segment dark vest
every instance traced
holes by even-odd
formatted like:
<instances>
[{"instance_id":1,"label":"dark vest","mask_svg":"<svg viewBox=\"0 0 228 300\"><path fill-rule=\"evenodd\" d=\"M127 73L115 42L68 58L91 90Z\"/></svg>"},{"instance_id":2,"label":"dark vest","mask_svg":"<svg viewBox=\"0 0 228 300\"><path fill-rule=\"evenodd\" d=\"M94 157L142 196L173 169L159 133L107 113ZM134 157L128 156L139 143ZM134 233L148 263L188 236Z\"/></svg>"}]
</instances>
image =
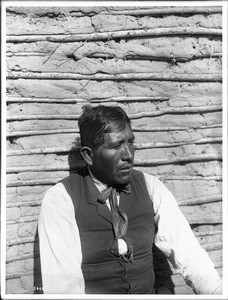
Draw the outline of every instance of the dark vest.
<instances>
[{"instance_id":1,"label":"dark vest","mask_svg":"<svg viewBox=\"0 0 228 300\"><path fill-rule=\"evenodd\" d=\"M133 170L131 185L131 193L127 195L123 193L120 194L120 208L128 215L128 229L126 239L130 242L133 247L133 261L125 262L122 257L117 255L117 243L114 237L110 211L106 204L102 204L97 201L99 192L88 173L87 168L83 169L61 181L63 183L74 204L76 221L79 229L82 249L82 270L85 282L85 290L87 294L153 294L154 277L152 248L155 234L154 214L152 202L149 196L143 174L139 171Z\"/></svg>"}]
</instances>

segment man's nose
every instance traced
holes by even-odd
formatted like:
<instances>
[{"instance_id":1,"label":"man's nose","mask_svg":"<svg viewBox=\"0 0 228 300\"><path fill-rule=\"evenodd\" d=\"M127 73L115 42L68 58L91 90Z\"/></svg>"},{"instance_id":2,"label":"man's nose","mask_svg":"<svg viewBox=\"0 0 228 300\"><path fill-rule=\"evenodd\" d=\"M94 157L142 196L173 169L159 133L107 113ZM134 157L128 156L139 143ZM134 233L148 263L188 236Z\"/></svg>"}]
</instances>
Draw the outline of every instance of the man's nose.
<instances>
[{"instance_id":1,"label":"man's nose","mask_svg":"<svg viewBox=\"0 0 228 300\"><path fill-rule=\"evenodd\" d=\"M127 144L124 145L124 150L122 158L124 160L132 161L133 160L134 152L134 146L130 146Z\"/></svg>"}]
</instances>

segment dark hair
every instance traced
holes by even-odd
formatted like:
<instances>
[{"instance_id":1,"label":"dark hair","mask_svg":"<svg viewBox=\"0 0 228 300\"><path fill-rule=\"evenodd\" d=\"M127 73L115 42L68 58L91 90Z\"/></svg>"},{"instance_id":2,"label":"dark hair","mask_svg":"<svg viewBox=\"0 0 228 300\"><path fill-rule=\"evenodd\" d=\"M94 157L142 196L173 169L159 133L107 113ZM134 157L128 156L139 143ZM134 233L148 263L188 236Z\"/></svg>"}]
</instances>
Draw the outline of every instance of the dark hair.
<instances>
[{"instance_id":1,"label":"dark hair","mask_svg":"<svg viewBox=\"0 0 228 300\"><path fill-rule=\"evenodd\" d=\"M79 131L80 129L81 146L87 146L92 148L96 148L103 144L104 140L104 134L112 132L116 128L121 131L125 128L126 124L132 124L129 118L122 108L115 106L104 106L102 105L94 107L87 105L82 107L83 112L78 121Z\"/></svg>"}]
</instances>

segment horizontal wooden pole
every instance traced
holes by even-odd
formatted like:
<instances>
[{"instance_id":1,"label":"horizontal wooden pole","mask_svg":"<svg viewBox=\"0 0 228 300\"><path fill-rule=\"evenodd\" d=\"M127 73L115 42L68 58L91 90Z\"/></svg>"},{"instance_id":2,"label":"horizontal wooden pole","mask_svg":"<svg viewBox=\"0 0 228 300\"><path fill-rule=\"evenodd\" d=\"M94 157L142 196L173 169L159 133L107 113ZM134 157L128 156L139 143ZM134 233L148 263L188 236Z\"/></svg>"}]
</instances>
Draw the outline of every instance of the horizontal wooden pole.
<instances>
[{"instance_id":1,"label":"horizontal wooden pole","mask_svg":"<svg viewBox=\"0 0 228 300\"><path fill-rule=\"evenodd\" d=\"M183 114L202 113L206 113L211 112L222 111L222 105L214 105L208 106L204 105L206 106L192 107L188 107L168 108L162 109L155 111L148 111L130 114L129 117L131 119L138 119L146 117L154 117L163 115L168 114ZM58 114L54 115L48 114L50 115L28 115L24 114L26 115L15 115L9 116L7 117L7 121L12 121L33 120L78 120L79 116L79 115L74 114L70 115L64 115Z\"/></svg>"},{"instance_id":2,"label":"horizontal wooden pole","mask_svg":"<svg viewBox=\"0 0 228 300\"><path fill-rule=\"evenodd\" d=\"M77 128L73 129L69 128L70 129L62 129L42 130L37 130L31 131L33 130L27 131L29 130L21 131L16 131L8 132L6 133L6 137L18 137L23 136L44 135L60 134L71 133L79 133L79 129ZM191 129L188 127L155 127L145 128L145 129L141 127L135 128L134 126L132 127L133 131L138 131L142 132L147 131L155 132L164 131L181 131L185 130L186 131ZM156 144L157 145L162 147L163 145L166 146L171 145L173 145L169 143L165 143L159 142L161 143L153 143L156 148ZM60 150L58 151L63 152L70 151L70 147L62 147L58 149ZM211 142L215 141L216 143L216 139L222 139L220 138L211 138ZM183 143L180 142L175 144L185 144L187 143ZM149 146L149 143L145 143L145 145L148 144ZM203 144L203 140L202 138L202 142ZM211 127L206 127L209 128Z\"/></svg>"},{"instance_id":3,"label":"horizontal wooden pole","mask_svg":"<svg viewBox=\"0 0 228 300\"><path fill-rule=\"evenodd\" d=\"M63 147L56 147L48 148L49 147L34 149L23 150L25 149L19 150L12 150L7 152L7 156L27 155L42 154L62 153L72 152L76 151L71 147L67 146Z\"/></svg>"},{"instance_id":4,"label":"horizontal wooden pole","mask_svg":"<svg viewBox=\"0 0 228 300\"><path fill-rule=\"evenodd\" d=\"M31 237L26 237L22 238L14 239L6 241L6 246L11 246L23 244L30 243L34 243L35 241L35 237L33 236L29 236ZM214 235L221 234L222 234L222 231L216 230L212 230L214 231L204 231L194 232L193 230L194 235L198 237L199 236L203 236L201 237Z\"/></svg>"},{"instance_id":5,"label":"horizontal wooden pole","mask_svg":"<svg viewBox=\"0 0 228 300\"><path fill-rule=\"evenodd\" d=\"M189 107L171 108L161 109L157 111L147 112L143 112L135 113L130 115L130 119L138 119L146 117L152 117L159 116L167 114L182 114L203 113L220 111L222 110L222 106L220 105L212 105L210 106L205 106L193 107Z\"/></svg>"},{"instance_id":6,"label":"horizontal wooden pole","mask_svg":"<svg viewBox=\"0 0 228 300\"><path fill-rule=\"evenodd\" d=\"M99 81L110 80L114 81L137 80L165 81L192 82L222 82L222 73L205 73L201 74L191 73L188 74L186 73L132 73L134 72L129 73L109 74L97 73L92 75L90 74L62 73L64 72L29 72L11 71L7 73L7 79L23 79L46 80L90 80Z\"/></svg>"},{"instance_id":7,"label":"horizontal wooden pole","mask_svg":"<svg viewBox=\"0 0 228 300\"><path fill-rule=\"evenodd\" d=\"M6 223L7 225L11 225L25 223L37 222L38 220L38 215L34 216L26 216L22 217L19 219L15 221L11 221L9 219Z\"/></svg>"},{"instance_id":8,"label":"horizontal wooden pole","mask_svg":"<svg viewBox=\"0 0 228 300\"><path fill-rule=\"evenodd\" d=\"M63 179L64 178L57 178L53 179L41 179L21 180L8 182L6 186L9 187L29 186L49 185L53 185ZM197 180L216 181L220 181L222 180L222 176L204 176L206 177L198 176L170 176L172 177L166 176L156 176L160 179L164 181L187 181L185 180L192 181Z\"/></svg>"},{"instance_id":9,"label":"horizontal wooden pole","mask_svg":"<svg viewBox=\"0 0 228 300\"><path fill-rule=\"evenodd\" d=\"M140 102L155 101L153 102L162 101L168 101L169 99L168 97L156 96L133 96L124 97L118 96L120 97L112 97L105 99L91 99L91 103L97 103L114 102Z\"/></svg>"},{"instance_id":10,"label":"horizontal wooden pole","mask_svg":"<svg viewBox=\"0 0 228 300\"><path fill-rule=\"evenodd\" d=\"M45 57L47 56L47 53L45 52L7 52L6 55L6 57L32 57L34 56Z\"/></svg>"},{"instance_id":11,"label":"horizontal wooden pole","mask_svg":"<svg viewBox=\"0 0 228 300\"><path fill-rule=\"evenodd\" d=\"M112 97L101 99L89 99L77 98L73 99L69 98L58 98L25 98L19 97L21 98L15 97L8 97L5 102L12 103L57 103L74 104L80 102L88 102L92 104L94 103L113 102L137 102L156 101L154 102L161 101L168 101L169 99L168 97L156 96L121 96L117 97Z\"/></svg>"},{"instance_id":12,"label":"horizontal wooden pole","mask_svg":"<svg viewBox=\"0 0 228 300\"><path fill-rule=\"evenodd\" d=\"M88 100L80 98L79 99L77 98L34 98L16 97L7 97L6 100L7 103L49 103L47 104L56 103L73 104L75 104L79 102L88 102Z\"/></svg>"},{"instance_id":13,"label":"horizontal wooden pole","mask_svg":"<svg viewBox=\"0 0 228 300\"><path fill-rule=\"evenodd\" d=\"M25 244L29 243L33 243L35 242L35 238L34 236L30 236L30 237L19 238L6 241L6 246L11 246Z\"/></svg>"},{"instance_id":14,"label":"horizontal wooden pole","mask_svg":"<svg viewBox=\"0 0 228 300\"><path fill-rule=\"evenodd\" d=\"M218 195L209 195L198 197L193 198L180 201L178 201L178 205L181 206L193 206L201 204L206 204L214 202L222 201L222 195L220 194L216 194ZM7 203L6 207L8 208L17 207L39 206L41 205L41 201L23 201L21 202L13 202Z\"/></svg>"},{"instance_id":15,"label":"horizontal wooden pole","mask_svg":"<svg viewBox=\"0 0 228 300\"><path fill-rule=\"evenodd\" d=\"M40 257L40 253L38 252L34 252L36 253L30 253L19 255L12 257L8 257L6 260L6 262L7 264L18 261L30 259L35 259ZM215 243L209 243L201 244L203 248L207 251L213 251L222 249L222 244L221 242L217 242ZM219 262L218 264L217 262L217 267L219 267L221 266L221 262Z\"/></svg>"},{"instance_id":16,"label":"horizontal wooden pole","mask_svg":"<svg viewBox=\"0 0 228 300\"><path fill-rule=\"evenodd\" d=\"M28 276L32 276L34 275L34 271L24 271L26 272L22 272L6 274L6 280L18 279L24 277Z\"/></svg>"},{"instance_id":17,"label":"horizontal wooden pole","mask_svg":"<svg viewBox=\"0 0 228 300\"><path fill-rule=\"evenodd\" d=\"M66 164L62 166L34 166L16 167L10 167L7 169L7 173L9 174L12 173L29 172L34 172L51 171L67 171L74 170L74 168L69 169L71 168Z\"/></svg>"},{"instance_id":18,"label":"horizontal wooden pole","mask_svg":"<svg viewBox=\"0 0 228 300\"><path fill-rule=\"evenodd\" d=\"M54 179L38 179L24 180L12 181L8 182L6 186L10 188L11 187L30 186L49 185L53 185L63 179L64 178L56 178ZM197 180L216 181L222 181L222 176L203 176L205 177L199 176L166 176L160 175L162 176L157 176L160 180L165 181L193 181Z\"/></svg>"},{"instance_id":19,"label":"horizontal wooden pole","mask_svg":"<svg viewBox=\"0 0 228 300\"><path fill-rule=\"evenodd\" d=\"M162 175L158 175L157 177L162 180L165 181L193 181L198 180L217 181L222 181L222 176L200 176L202 175L194 176L174 176L176 175L170 176Z\"/></svg>"},{"instance_id":20,"label":"horizontal wooden pole","mask_svg":"<svg viewBox=\"0 0 228 300\"><path fill-rule=\"evenodd\" d=\"M54 35L46 34L41 35L37 34L23 35L6 35L6 42L11 43L24 43L42 41L57 42L64 43L71 42L90 41L103 40L122 39L142 37L149 37L172 36L186 35L188 36L197 35L222 36L222 29L213 28L193 27L173 27L169 28L163 27L165 28L145 29L122 30L118 31L102 32L87 34L58 34Z\"/></svg>"},{"instance_id":21,"label":"horizontal wooden pole","mask_svg":"<svg viewBox=\"0 0 228 300\"><path fill-rule=\"evenodd\" d=\"M44 135L61 134L79 133L79 129L55 129L53 130L39 130L27 131L29 130L23 131L19 131L7 132L6 136L9 137L16 137L27 136Z\"/></svg>"},{"instance_id":22,"label":"horizontal wooden pole","mask_svg":"<svg viewBox=\"0 0 228 300\"><path fill-rule=\"evenodd\" d=\"M160 165L179 164L195 162L204 162L213 160L217 160L221 161L222 159L222 155L223 154L220 153L216 154L205 154L191 155L170 159L163 159L141 160L136 160L134 163L135 166L156 166ZM69 165L65 164L61 165L55 166L30 166L12 167L8 167L6 171L9 173L32 172L51 171L69 171L70 169ZM78 164L77 169L85 163L82 162L78 162ZM72 171L75 168L71 168Z\"/></svg>"},{"instance_id":23,"label":"horizontal wooden pole","mask_svg":"<svg viewBox=\"0 0 228 300\"><path fill-rule=\"evenodd\" d=\"M221 143L222 141L222 137L216 137L214 138L204 138L196 140L186 142L172 143L164 143L160 142L148 143L135 143L135 147L137 150L158 148L162 148L179 147L179 146L196 144ZM37 154L49 154L74 152L78 152L80 148L74 148L65 146L65 147L43 148L39 149L21 150L13 150L8 152L6 156L30 155ZM15 135L11 135L14 136L26 136L27 134L23 132L20 134L22 132L15 132ZM48 131L47 135L48 134L59 133L64 133L62 132ZM31 136L32 135L34 135L38 132L32 132ZM28 131L28 135L30 135L29 133ZM74 131L77 132L79 131Z\"/></svg>"},{"instance_id":24,"label":"horizontal wooden pole","mask_svg":"<svg viewBox=\"0 0 228 300\"><path fill-rule=\"evenodd\" d=\"M169 7L151 8L143 9L145 8L138 9L134 9L112 10L108 9L107 11L103 11L99 13L102 15L124 15L141 16L145 16L150 15L154 16L160 15L165 16L171 14L182 14L180 15L189 14L205 14L222 13L222 7L220 6L214 6L208 7L204 6L200 7L189 7L185 6L187 7Z\"/></svg>"},{"instance_id":25,"label":"horizontal wooden pole","mask_svg":"<svg viewBox=\"0 0 228 300\"><path fill-rule=\"evenodd\" d=\"M27 131L29 130L23 131L18 131L8 132L6 133L6 137L16 137L25 136L44 135L60 134L71 133L79 133L79 129L78 128L74 129L68 128L70 129L61 129L45 130L41 130ZM144 130L140 127L135 129L133 126L133 131L138 131L142 132L147 131L155 132L164 131L177 131L181 130L181 131L190 129L187 127L183 128L175 127L156 127ZM70 151L70 147L63 147L58 151L63 152ZM160 142L158 147L163 146L161 145L167 146L172 144L167 143L164 143ZM152 143L156 146L157 143ZM149 143L145 143L145 145L148 144L149 146ZM175 144L179 144L181 143L177 143Z\"/></svg>"},{"instance_id":26,"label":"horizontal wooden pole","mask_svg":"<svg viewBox=\"0 0 228 300\"><path fill-rule=\"evenodd\" d=\"M8 187L28 186L50 185L54 185L55 184L64 178L58 178L56 179L40 179L22 180L9 182L5 185Z\"/></svg>"},{"instance_id":27,"label":"horizontal wooden pole","mask_svg":"<svg viewBox=\"0 0 228 300\"><path fill-rule=\"evenodd\" d=\"M169 127L158 127L144 126L136 127L132 126L133 131L138 132L146 132L163 131L186 131L194 129L194 130L199 129L199 130L202 129L222 128L222 124L213 124L215 125L211 125L205 126L206 125L201 126L185 127L178 127L180 126L173 127L175 126Z\"/></svg>"},{"instance_id":28,"label":"horizontal wooden pole","mask_svg":"<svg viewBox=\"0 0 228 300\"><path fill-rule=\"evenodd\" d=\"M195 225L212 224L222 224L222 216L217 216L219 217L214 216L213 217L209 217L199 218L201 219L194 217L187 217L187 219L190 225Z\"/></svg>"},{"instance_id":29,"label":"horizontal wooden pole","mask_svg":"<svg viewBox=\"0 0 228 300\"><path fill-rule=\"evenodd\" d=\"M181 206L191 206L204 204L217 202L222 201L222 196L221 194L217 194L215 195L209 195L198 197L192 199L188 199L180 201L178 201L178 205Z\"/></svg>"},{"instance_id":30,"label":"horizontal wooden pole","mask_svg":"<svg viewBox=\"0 0 228 300\"><path fill-rule=\"evenodd\" d=\"M197 237L203 237L217 235L222 235L223 233L223 231L221 230L215 230L211 231L201 231L197 232L193 231L194 235Z\"/></svg>"},{"instance_id":31,"label":"horizontal wooden pole","mask_svg":"<svg viewBox=\"0 0 228 300\"><path fill-rule=\"evenodd\" d=\"M41 201L23 201L21 202L11 202L6 204L7 209L8 208L17 207L22 207L35 206L39 206L41 205Z\"/></svg>"},{"instance_id":32,"label":"horizontal wooden pole","mask_svg":"<svg viewBox=\"0 0 228 300\"><path fill-rule=\"evenodd\" d=\"M23 260L39 258L40 256L39 252L34 252L36 253L31 253L19 255L14 257L9 257L6 259L6 263L8 264L14 262ZM207 251L214 251L219 250L223 248L221 242L217 242L215 243L209 243L201 244L203 248ZM218 265L219 267L220 265L221 261ZM161 273L160 274L161 276Z\"/></svg>"},{"instance_id":33,"label":"horizontal wooden pole","mask_svg":"<svg viewBox=\"0 0 228 300\"><path fill-rule=\"evenodd\" d=\"M146 143L135 143L136 150L137 149L148 149L155 148L174 147L193 144L217 143L222 143L222 137L215 137L213 138L202 138L202 139L185 142L169 143L160 142ZM29 130L23 131L18 131L8 132L6 133L6 137L16 137L42 135L64 134L68 134L75 133L79 134L79 129L77 128L75 129L63 129L45 130L41 130L27 131ZM52 153L63 152L70 152L75 151L70 147L55 147L57 148L53 148ZM167 130L164 129L166 128L154 128L153 132L166 131L174 131L172 130L178 131L178 129L167 128ZM19 150L15 150L18 152L9 152L8 151L7 156L15 155L19 155ZM32 154L32 148L30 152L30 150L21 150L23 154ZM41 151L42 155L47 150L43 149ZM49 150L51 148L47 148L48 153L50 153ZM133 130L134 132L134 127ZM79 149L74 149L77 150Z\"/></svg>"},{"instance_id":34,"label":"horizontal wooden pole","mask_svg":"<svg viewBox=\"0 0 228 300\"><path fill-rule=\"evenodd\" d=\"M186 56L164 56L153 54L143 53L139 53L135 52L137 53L131 54L126 53L118 54L118 59L129 60L147 60L160 61L172 63L176 63L181 62L183 63L198 59L198 60L216 58L222 57L222 53L204 54L197 55L193 55L189 54L189 56L185 55ZM92 59L98 59L96 58L103 59L112 59L116 58L115 54L109 53L97 53L89 54L82 57L86 57Z\"/></svg>"},{"instance_id":35,"label":"horizontal wooden pole","mask_svg":"<svg viewBox=\"0 0 228 300\"><path fill-rule=\"evenodd\" d=\"M35 149L21 150L10 150L6 152L7 156L22 155L37 154L58 153L72 152L73 151L72 147L66 146L64 147L42 148ZM201 126L197 126L193 128L187 127L136 127L132 126L133 132L144 132L171 131L185 131L195 129L206 129L219 128L223 126L220 124L215 124L217 125ZM215 137L217 138L212 138L210 139L215 139L210 141L209 140L210 138L203 138L198 140L192 141L190 142L193 143L207 143L206 139L209 142L220 142L221 137ZM9 135L10 136L16 136L18 135L14 132ZM60 131L56 131L52 130L51 133L60 133ZM43 133L47 132L47 134L51 134L50 133L50 131L45 131L45 130L41 132ZM22 133L26 135L27 131L23 131ZM79 131L76 129L74 129L76 134ZM73 129L69 129L70 131ZM28 130L28 134L29 136L29 132ZM159 145L159 143L156 144Z\"/></svg>"},{"instance_id":36,"label":"horizontal wooden pole","mask_svg":"<svg viewBox=\"0 0 228 300\"><path fill-rule=\"evenodd\" d=\"M185 56L179 56L175 55L169 56L162 55L151 52L151 54L145 51L145 53L139 52L140 53L135 52L134 54L129 54L128 52L124 53L118 54L118 59L121 60L146 60L161 61L171 63L176 63L181 62L183 63L198 59L198 60L216 58L222 57L222 53L219 52L215 53L196 54L196 55L189 54L185 54ZM91 54L86 54L82 57L84 57L92 59L104 59L104 60L117 58L116 57L116 55L111 53L102 53L99 52ZM26 52L22 53L7 53L7 57L19 57L17 56L24 57L40 56L44 57L48 54L38 53L29 53Z\"/></svg>"},{"instance_id":37,"label":"horizontal wooden pole","mask_svg":"<svg viewBox=\"0 0 228 300\"><path fill-rule=\"evenodd\" d=\"M214 160L222 160L222 154L220 153L216 154L205 154L191 155L184 157L184 156L171 159L157 159L142 161L135 161L135 166L155 166L160 165L177 164L195 162L202 162Z\"/></svg>"},{"instance_id":38,"label":"horizontal wooden pole","mask_svg":"<svg viewBox=\"0 0 228 300\"><path fill-rule=\"evenodd\" d=\"M39 252L34 252L36 253L30 253L26 254L18 255L14 257L10 257L6 259L6 263L8 264L13 262L18 261L24 260L31 259L39 258L40 256Z\"/></svg>"},{"instance_id":39,"label":"horizontal wooden pole","mask_svg":"<svg viewBox=\"0 0 228 300\"><path fill-rule=\"evenodd\" d=\"M216 242L212 243L204 243L200 245L207 251L213 251L223 249L223 245L222 242Z\"/></svg>"}]
</instances>

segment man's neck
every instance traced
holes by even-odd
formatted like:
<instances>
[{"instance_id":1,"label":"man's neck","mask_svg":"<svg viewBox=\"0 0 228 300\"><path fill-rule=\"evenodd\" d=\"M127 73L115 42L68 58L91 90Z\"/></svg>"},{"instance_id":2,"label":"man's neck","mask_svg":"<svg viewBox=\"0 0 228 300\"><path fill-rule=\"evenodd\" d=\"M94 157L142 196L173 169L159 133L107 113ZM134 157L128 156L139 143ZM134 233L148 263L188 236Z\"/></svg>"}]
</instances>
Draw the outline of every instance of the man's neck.
<instances>
[{"instance_id":1,"label":"man's neck","mask_svg":"<svg viewBox=\"0 0 228 300\"><path fill-rule=\"evenodd\" d=\"M107 188L107 184L105 184L98 180L93 174L89 166L87 164L88 171L91 178L96 186L101 193L103 191Z\"/></svg>"}]
</instances>

